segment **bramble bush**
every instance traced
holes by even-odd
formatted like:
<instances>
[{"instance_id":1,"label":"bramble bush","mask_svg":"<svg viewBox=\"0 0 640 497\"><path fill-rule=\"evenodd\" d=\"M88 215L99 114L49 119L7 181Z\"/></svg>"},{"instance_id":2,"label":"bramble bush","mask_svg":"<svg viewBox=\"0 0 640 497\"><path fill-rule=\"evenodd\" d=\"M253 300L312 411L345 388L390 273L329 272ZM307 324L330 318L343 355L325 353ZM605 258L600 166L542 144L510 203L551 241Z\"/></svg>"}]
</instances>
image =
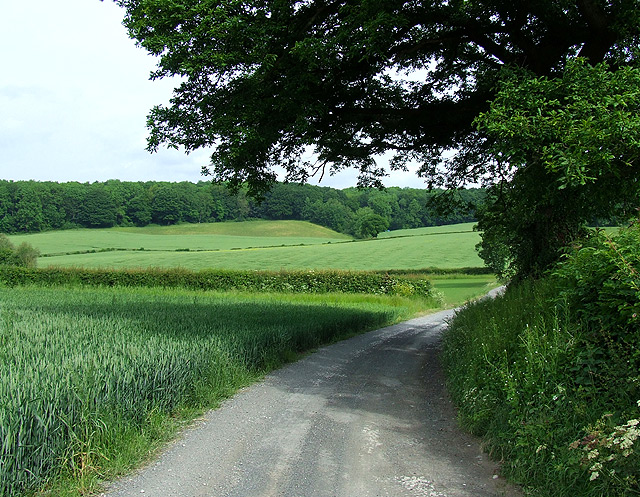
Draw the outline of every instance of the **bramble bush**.
<instances>
[{"instance_id":1,"label":"bramble bush","mask_svg":"<svg viewBox=\"0 0 640 497\"><path fill-rule=\"evenodd\" d=\"M597 231L579 245L572 247L545 278L535 281L523 281L508 288L504 296L470 305L458 314L444 337L443 359L453 397L458 405L461 421L474 432L485 437L487 446L496 458L503 460L505 473L530 489L533 495L576 496L631 496L640 493L640 456L639 452L640 386L640 225L636 223L613 237Z\"/></svg>"}]
</instances>

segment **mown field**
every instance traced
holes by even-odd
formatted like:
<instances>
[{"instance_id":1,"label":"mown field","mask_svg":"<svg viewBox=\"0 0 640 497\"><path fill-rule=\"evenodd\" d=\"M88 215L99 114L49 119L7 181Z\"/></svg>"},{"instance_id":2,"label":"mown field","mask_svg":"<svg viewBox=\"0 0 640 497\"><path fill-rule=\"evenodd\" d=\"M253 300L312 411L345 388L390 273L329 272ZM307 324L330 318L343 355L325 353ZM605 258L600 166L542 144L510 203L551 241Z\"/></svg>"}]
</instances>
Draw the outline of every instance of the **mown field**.
<instances>
[{"instance_id":1,"label":"mown field","mask_svg":"<svg viewBox=\"0 0 640 497\"><path fill-rule=\"evenodd\" d=\"M480 241L479 233L472 231L472 223L383 233L378 239L353 241L341 234L305 222L291 221L252 221L241 223L221 223L165 227L121 228L102 230L78 230L44 233L9 237L16 244L26 241L41 251L40 266L61 266L122 268L141 267L181 267L194 270L208 268L264 270L307 269L377 270L398 269L481 267L483 263L473 247Z\"/></svg>"},{"instance_id":2,"label":"mown field","mask_svg":"<svg viewBox=\"0 0 640 497\"><path fill-rule=\"evenodd\" d=\"M321 344L427 312L435 300L417 296L342 294L253 293L194 291L178 288L0 287L0 495L78 496L98 488L101 481L132 470L187 420L272 369ZM302 222L252 222L101 230L79 230L10 237L14 243L28 242L42 251L41 265L127 268L160 267L250 269L418 269L430 266L445 268L480 266L473 248L479 237L466 225L384 233L378 240L353 242L329 230ZM488 291L496 283L491 275L444 276L432 280L444 296L444 305L451 306ZM418 270L408 277L425 277Z\"/></svg>"},{"instance_id":3,"label":"mown field","mask_svg":"<svg viewBox=\"0 0 640 497\"><path fill-rule=\"evenodd\" d=\"M349 237L326 228L306 222L298 221L252 221L243 223L230 222L224 223L190 224L167 226L150 226L141 228L80 229L45 232L26 235L14 235L9 238L17 244L25 241L38 248L44 256L112 249L134 251L142 249L157 252L173 252L183 250L227 250L244 248L307 244L312 245L336 241L350 240Z\"/></svg>"}]
</instances>

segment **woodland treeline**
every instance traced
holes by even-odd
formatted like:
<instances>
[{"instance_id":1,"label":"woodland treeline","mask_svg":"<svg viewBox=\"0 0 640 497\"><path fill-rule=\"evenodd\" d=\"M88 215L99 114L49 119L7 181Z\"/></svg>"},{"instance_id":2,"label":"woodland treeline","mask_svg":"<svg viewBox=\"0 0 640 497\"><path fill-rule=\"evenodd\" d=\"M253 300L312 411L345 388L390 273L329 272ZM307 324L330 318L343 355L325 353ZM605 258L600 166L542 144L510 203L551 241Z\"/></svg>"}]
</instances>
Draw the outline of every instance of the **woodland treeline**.
<instances>
[{"instance_id":1,"label":"woodland treeline","mask_svg":"<svg viewBox=\"0 0 640 497\"><path fill-rule=\"evenodd\" d=\"M184 222L197 223L255 219L282 220L287 219L309 221L345 233L360 237L376 236L381 231L474 221L476 207L484 199L484 189L472 189L460 191L460 206L444 216L430 202L435 193L413 188L363 189L352 188L341 190L320 186L277 183L265 196L260 203L243 192L233 193L224 185L207 182L124 182L117 180L96 183L16 181L0 180L0 232L10 234L74 228L102 228L118 226L145 226L150 224L167 225Z\"/></svg>"}]
</instances>

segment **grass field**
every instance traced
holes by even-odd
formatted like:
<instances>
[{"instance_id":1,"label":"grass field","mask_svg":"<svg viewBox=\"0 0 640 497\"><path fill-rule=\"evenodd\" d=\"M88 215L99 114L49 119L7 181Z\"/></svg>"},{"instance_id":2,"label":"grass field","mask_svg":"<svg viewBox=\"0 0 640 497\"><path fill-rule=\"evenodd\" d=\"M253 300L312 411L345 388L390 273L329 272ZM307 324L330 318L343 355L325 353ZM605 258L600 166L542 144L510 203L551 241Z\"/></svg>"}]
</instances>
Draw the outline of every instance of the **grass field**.
<instances>
[{"instance_id":1,"label":"grass field","mask_svg":"<svg viewBox=\"0 0 640 497\"><path fill-rule=\"evenodd\" d=\"M181 267L189 269L216 268L266 270L295 269L328 269L367 270L476 267L484 265L474 248L480 239L478 233L471 231L472 224L445 226L383 233L377 240L350 241L345 236L308 223L291 221L277 222L253 221L244 223L224 223L167 227L111 229L107 230L75 230L10 237L14 243L28 242L40 250L42 256L39 261L40 266L106 267L113 268L142 267ZM247 236L237 235L243 231Z\"/></svg>"},{"instance_id":2,"label":"grass field","mask_svg":"<svg viewBox=\"0 0 640 497\"><path fill-rule=\"evenodd\" d=\"M70 230L9 237L16 244L26 241L39 249L44 256L39 259L39 266L122 268L157 267L181 267L193 270L212 268L256 270L326 269L365 270L420 269L430 267L446 268L483 267L483 261L476 255L475 246L480 240L479 234L472 231L473 223L383 232L374 240L351 241L347 236L310 223L297 221L249 221L224 223L180 225L163 227L121 228L94 230ZM492 275L463 277L433 278L434 286L443 293L448 306L455 305L482 294L496 284Z\"/></svg>"},{"instance_id":3,"label":"grass field","mask_svg":"<svg viewBox=\"0 0 640 497\"><path fill-rule=\"evenodd\" d=\"M153 251L170 252L178 250L225 250L254 247L265 247L286 245L317 244L350 239L349 237L320 226L300 221L251 221L239 223L232 222L226 223L188 224L172 226L153 226L138 228L84 229L47 232L25 235L16 235L9 237L14 244L26 242L39 249L42 255L62 254L113 249L132 251L142 249Z\"/></svg>"},{"instance_id":4,"label":"grass field","mask_svg":"<svg viewBox=\"0 0 640 497\"><path fill-rule=\"evenodd\" d=\"M445 307L452 307L457 306L483 295L497 286L496 278L492 275L467 275L461 276L459 275L455 277L434 277L430 278L433 285L444 297L444 303Z\"/></svg>"}]
</instances>

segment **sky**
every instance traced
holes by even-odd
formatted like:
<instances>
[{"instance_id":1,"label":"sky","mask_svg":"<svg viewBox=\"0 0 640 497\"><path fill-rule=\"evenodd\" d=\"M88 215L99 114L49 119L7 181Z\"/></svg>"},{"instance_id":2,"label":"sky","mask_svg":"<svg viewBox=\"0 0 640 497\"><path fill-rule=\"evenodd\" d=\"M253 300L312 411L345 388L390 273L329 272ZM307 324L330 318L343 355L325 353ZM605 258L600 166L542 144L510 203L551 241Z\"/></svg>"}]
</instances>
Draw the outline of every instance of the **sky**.
<instances>
[{"instance_id":1,"label":"sky","mask_svg":"<svg viewBox=\"0 0 640 497\"><path fill-rule=\"evenodd\" d=\"M209 151L200 150L187 155L181 151L162 149L153 155L146 151L146 116L154 105L167 104L175 83L170 80L148 81L157 61L129 38L122 22L124 11L109 0L28 0L8 1L2 6L0 24L0 179L18 180L95 182L116 179L127 181L202 181L201 166L208 163ZM413 173L398 172L384 181L386 186L424 188L424 182ZM356 185L356 172L348 171L323 179L320 185L344 188Z\"/></svg>"}]
</instances>

